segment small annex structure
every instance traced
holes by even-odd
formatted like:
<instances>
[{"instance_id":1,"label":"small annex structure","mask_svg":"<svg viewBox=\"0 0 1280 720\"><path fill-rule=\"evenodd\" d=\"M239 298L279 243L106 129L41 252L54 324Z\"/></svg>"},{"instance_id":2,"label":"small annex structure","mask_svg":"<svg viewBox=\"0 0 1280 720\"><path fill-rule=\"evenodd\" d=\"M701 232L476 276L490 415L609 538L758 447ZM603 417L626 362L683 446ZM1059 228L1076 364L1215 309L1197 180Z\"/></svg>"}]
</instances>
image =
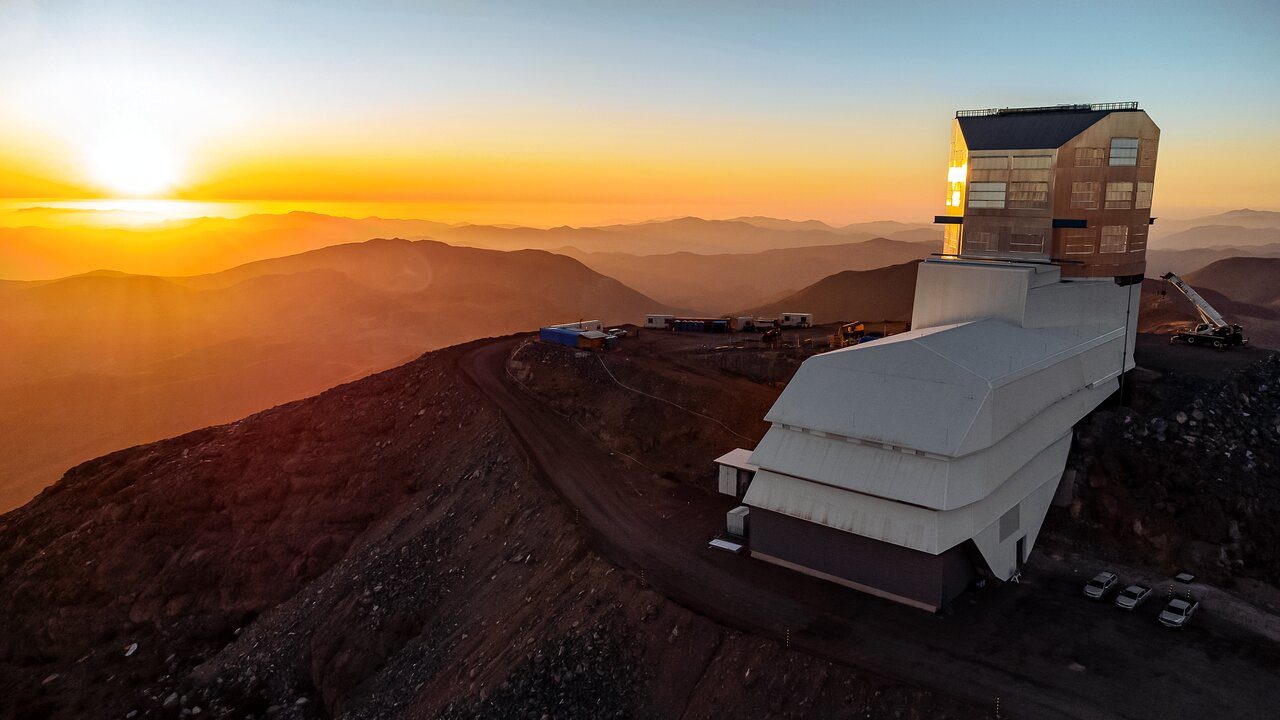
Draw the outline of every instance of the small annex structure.
<instances>
[{"instance_id":1,"label":"small annex structure","mask_svg":"<svg viewBox=\"0 0 1280 720\"><path fill-rule=\"evenodd\" d=\"M946 253L920 264L910 331L807 359L766 416L771 427L745 463L756 468L742 502L751 509L751 554L760 559L921 608L937 611L980 576L1005 581L1022 571L1061 480L1075 424L1118 389L1121 376L1131 368L1158 130L1135 103L957 113L948 178Z\"/></svg>"}]
</instances>

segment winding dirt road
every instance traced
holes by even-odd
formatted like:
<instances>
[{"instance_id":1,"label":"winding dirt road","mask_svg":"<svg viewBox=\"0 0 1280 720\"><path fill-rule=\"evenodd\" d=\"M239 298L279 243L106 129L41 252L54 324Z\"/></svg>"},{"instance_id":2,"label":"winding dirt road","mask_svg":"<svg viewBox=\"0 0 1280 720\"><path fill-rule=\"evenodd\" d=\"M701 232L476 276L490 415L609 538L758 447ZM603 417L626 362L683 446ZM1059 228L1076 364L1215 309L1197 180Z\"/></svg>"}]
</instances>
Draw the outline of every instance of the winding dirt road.
<instances>
[{"instance_id":1,"label":"winding dirt road","mask_svg":"<svg viewBox=\"0 0 1280 720\"><path fill-rule=\"evenodd\" d=\"M723 524L726 499L653 476L600 445L590 433L532 397L506 375L505 360L524 337L501 339L474 349L459 360L466 377L503 413L531 460L551 488L578 513L598 552L675 602L725 625L782 640L788 633L793 647L867 673L957 697L994 711L997 699L1004 718L1098 718L1261 717L1280 705L1280 647L1265 638L1214 617L1212 607L1181 633L1157 625L1153 606L1131 615L1080 597L1082 578L1046 558L1033 558L1023 583L986 590L946 615L934 616L794 573L752 559L706 550L706 542Z\"/></svg>"}]
</instances>

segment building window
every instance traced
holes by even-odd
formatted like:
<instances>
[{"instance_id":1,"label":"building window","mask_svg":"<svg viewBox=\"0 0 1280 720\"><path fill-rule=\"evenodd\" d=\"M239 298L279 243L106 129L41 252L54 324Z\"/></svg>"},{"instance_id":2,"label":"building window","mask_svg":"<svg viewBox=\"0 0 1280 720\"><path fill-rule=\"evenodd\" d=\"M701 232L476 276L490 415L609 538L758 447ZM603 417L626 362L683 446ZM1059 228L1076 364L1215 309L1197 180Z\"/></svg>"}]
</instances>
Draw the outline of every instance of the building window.
<instances>
[{"instance_id":1,"label":"building window","mask_svg":"<svg viewBox=\"0 0 1280 720\"><path fill-rule=\"evenodd\" d=\"M987 156L985 157L972 157L970 163L970 182L1001 182L1009 180L1009 156Z\"/></svg>"},{"instance_id":2,"label":"building window","mask_svg":"<svg viewBox=\"0 0 1280 720\"><path fill-rule=\"evenodd\" d=\"M1147 226L1143 225L1133 227L1129 235L1127 245L1127 251L1131 253L1136 252L1142 252L1146 250L1147 242Z\"/></svg>"},{"instance_id":3,"label":"building window","mask_svg":"<svg viewBox=\"0 0 1280 720\"><path fill-rule=\"evenodd\" d=\"M1052 157L1048 155L1038 155L1034 156L1012 156L1012 169L1050 169L1052 166Z\"/></svg>"},{"instance_id":4,"label":"building window","mask_svg":"<svg viewBox=\"0 0 1280 720\"><path fill-rule=\"evenodd\" d=\"M1103 226L1101 229L1101 240L1099 248L1099 253L1122 253L1127 251L1127 244L1128 226Z\"/></svg>"},{"instance_id":5,"label":"building window","mask_svg":"<svg viewBox=\"0 0 1280 720\"><path fill-rule=\"evenodd\" d=\"M1011 182L1009 186L1007 207L1024 209L1048 207L1048 182Z\"/></svg>"},{"instance_id":6,"label":"building window","mask_svg":"<svg viewBox=\"0 0 1280 720\"><path fill-rule=\"evenodd\" d=\"M1044 252L1044 235L1032 234L1011 233L1009 236L1009 252L1013 253L1040 254Z\"/></svg>"},{"instance_id":7,"label":"building window","mask_svg":"<svg viewBox=\"0 0 1280 720\"><path fill-rule=\"evenodd\" d=\"M1048 182L1052 175L1052 156L1046 155L1037 155L1033 156L1013 156L1010 180L1028 182Z\"/></svg>"},{"instance_id":8,"label":"building window","mask_svg":"<svg viewBox=\"0 0 1280 720\"><path fill-rule=\"evenodd\" d=\"M1106 191L1105 206L1106 209L1131 209L1133 206L1133 195L1134 183L1130 182L1118 182L1114 183L1107 183Z\"/></svg>"},{"instance_id":9,"label":"building window","mask_svg":"<svg viewBox=\"0 0 1280 720\"><path fill-rule=\"evenodd\" d=\"M1105 155L1103 148L1081 147L1076 148L1075 167L1098 167L1102 166Z\"/></svg>"},{"instance_id":10,"label":"building window","mask_svg":"<svg viewBox=\"0 0 1280 720\"><path fill-rule=\"evenodd\" d=\"M1135 208L1140 209L1148 209L1152 207L1153 183L1149 182L1137 182L1137 192L1135 200Z\"/></svg>"},{"instance_id":11,"label":"building window","mask_svg":"<svg viewBox=\"0 0 1280 720\"><path fill-rule=\"evenodd\" d=\"M998 249L998 233L989 231L969 231L964 233L964 248L967 252L971 250L978 251L994 251Z\"/></svg>"},{"instance_id":12,"label":"building window","mask_svg":"<svg viewBox=\"0 0 1280 720\"><path fill-rule=\"evenodd\" d=\"M1095 182L1073 182L1070 203L1070 208L1075 209L1094 210L1098 209L1098 197L1101 183Z\"/></svg>"},{"instance_id":13,"label":"building window","mask_svg":"<svg viewBox=\"0 0 1280 720\"><path fill-rule=\"evenodd\" d=\"M1063 231L1063 250L1066 255L1092 255L1096 250L1096 233L1091 229L1074 229Z\"/></svg>"},{"instance_id":14,"label":"building window","mask_svg":"<svg viewBox=\"0 0 1280 720\"><path fill-rule=\"evenodd\" d=\"M1111 139L1109 162L1109 166L1135 166L1137 162L1139 142L1138 138L1127 138L1120 137Z\"/></svg>"},{"instance_id":15,"label":"building window","mask_svg":"<svg viewBox=\"0 0 1280 720\"><path fill-rule=\"evenodd\" d=\"M1000 182L975 182L970 184L968 194L969 208L1004 208L1006 197L1006 183Z\"/></svg>"}]
</instances>

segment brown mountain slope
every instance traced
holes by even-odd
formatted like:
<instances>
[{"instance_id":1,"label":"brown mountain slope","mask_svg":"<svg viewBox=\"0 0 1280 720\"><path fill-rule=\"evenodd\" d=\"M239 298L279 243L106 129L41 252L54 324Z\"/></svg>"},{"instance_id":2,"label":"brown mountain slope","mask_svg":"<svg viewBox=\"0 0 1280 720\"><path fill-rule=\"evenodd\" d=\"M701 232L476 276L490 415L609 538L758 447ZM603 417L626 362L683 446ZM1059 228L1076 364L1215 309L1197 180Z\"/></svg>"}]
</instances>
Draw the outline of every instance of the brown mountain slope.
<instances>
[{"instance_id":1,"label":"brown mountain slope","mask_svg":"<svg viewBox=\"0 0 1280 720\"><path fill-rule=\"evenodd\" d=\"M704 313L720 314L741 307L766 304L779 296L809 285L835 272L846 270L866 270L924 258L937 249L934 245L879 238L855 243L769 250L757 253L702 255L691 253L640 256L622 253L588 253L572 248L557 250L578 259L588 266L670 305L695 308Z\"/></svg>"},{"instance_id":2,"label":"brown mountain slope","mask_svg":"<svg viewBox=\"0 0 1280 720\"><path fill-rule=\"evenodd\" d=\"M775 316L783 312L808 312L813 314L814 324L843 321L910 320L913 303L918 261L870 270L840 272L825 278L779 301L741 311L742 315Z\"/></svg>"},{"instance_id":3,"label":"brown mountain slope","mask_svg":"<svg viewBox=\"0 0 1280 720\"><path fill-rule=\"evenodd\" d=\"M1233 257L1219 260L1186 275L1184 279L1195 287L1215 290L1237 301L1280 309L1280 258L1246 257Z\"/></svg>"},{"instance_id":4,"label":"brown mountain slope","mask_svg":"<svg viewBox=\"0 0 1280 720\"><path fill-rule=\"evenodd\" d=\"M542 486L505 422L458 368L464 348L455 348L235 423L120 452L81 465L27 506L0 517L0 717L75 718L176 717L199 713L214 717L489 718L718 717L786 705L819 716L980 717L980 712L945 696L874 678L709 621L650 590L642 573L602 561L561 501ZM656 503L678 489L654 477Z\"/></svg>"},{"instance_id":5,"label":"brown mountain slope","mask_svg":"<svg viewBox=\"0 0 1280 720\"><path fill-rule=\"evenodd\" d=\"M426 349L484 336L535 328L541 324L597 317L609 321L631 321L664 306L568 258L540 251L497 252L424 241L381 240L329 248L252 264L209 276L178 278L98 274L0 288L5 308L0 325L10 351L0 354L0 510L25 501L69 466L104 452L238 417L392 366Z\"/></svg>"}]
</instances>

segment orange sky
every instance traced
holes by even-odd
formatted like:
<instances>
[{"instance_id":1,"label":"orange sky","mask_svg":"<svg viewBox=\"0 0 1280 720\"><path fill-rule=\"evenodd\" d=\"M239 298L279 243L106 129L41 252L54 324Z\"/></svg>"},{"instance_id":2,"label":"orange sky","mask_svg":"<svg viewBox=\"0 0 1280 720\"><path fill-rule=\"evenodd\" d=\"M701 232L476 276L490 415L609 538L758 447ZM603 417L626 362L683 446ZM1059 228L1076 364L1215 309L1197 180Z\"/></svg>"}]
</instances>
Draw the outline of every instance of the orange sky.
<instances>
[{"instance_id":1,"label":"orange sky","mask_svg":"<svg viewBox=\"0 0 1280 720\"><path fill-rule=\"evenodd\" d=\"M966 64L998 63L1001 74L977 73L953 83L949 40L977 27L939 26L932 13L886 5L814 5L810 13L673 6L663 10L499 6L483 11L432 3L365 8L320 2L290 9L238 1L198 10L122 0L97 4L16 2L0 5L0 198L169 197L327 210L394 208L399 213L452 221L583 224L691 214L712 217L760 214L837 223L877 219L926 220L941 209L950 115L956 108L1139 99L1163 130L1156 196L1156 214L1275 206L1280 195L1280 133L1273 122L1280 97L1270 73L1280 62L1264 23L1173 3L1162 19L1105 5L1000 15L1009 48L969 48ZM1050 20L1084 32L1089 41L1051 46L1024 34ZM1135 38L1123 26L1138 19L1161 24ZM1198 49L1193 61L1177 48L1193 33ZM1079 53L1080 47L1108 47L1108 53Z\"/></svg>"}]
</instances>

